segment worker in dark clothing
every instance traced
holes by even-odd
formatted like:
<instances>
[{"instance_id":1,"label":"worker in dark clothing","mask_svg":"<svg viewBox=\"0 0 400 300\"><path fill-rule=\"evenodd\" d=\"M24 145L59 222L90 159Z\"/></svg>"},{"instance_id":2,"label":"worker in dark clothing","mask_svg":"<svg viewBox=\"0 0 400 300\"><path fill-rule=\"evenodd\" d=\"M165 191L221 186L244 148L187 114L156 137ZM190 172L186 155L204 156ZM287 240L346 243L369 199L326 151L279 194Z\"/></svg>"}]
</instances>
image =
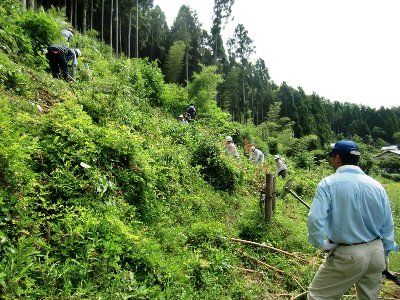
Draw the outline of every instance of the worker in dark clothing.
<instances>
[{"instance_id":1,"label":"worker in dark clothing","mask_svg":"<svg viewBox=\"0 0 400 300\"><path fill-rule=\"evenodd\" d=\"M190 122L196 119L196 109L193 103L191 103L187 110L188 121Z\"/></svg>"},{"instance_id":2,"label":"worker in dark clothing","mask_svg":"<svg viewBox=\"0 0 400 300\"><path fill-rule=\"evenodd\" d=\"M60 71L61 71L64 79L67 80L69 79L68 66L68 62L72 60L72 78L74 79L76 74L77 58L81 56L81 52L78 48L71 49L61 44L53 44L48 47L46 53L46 58L48 59L50 68L54 79L60 77Z\"/></svg>"}]
</instances>

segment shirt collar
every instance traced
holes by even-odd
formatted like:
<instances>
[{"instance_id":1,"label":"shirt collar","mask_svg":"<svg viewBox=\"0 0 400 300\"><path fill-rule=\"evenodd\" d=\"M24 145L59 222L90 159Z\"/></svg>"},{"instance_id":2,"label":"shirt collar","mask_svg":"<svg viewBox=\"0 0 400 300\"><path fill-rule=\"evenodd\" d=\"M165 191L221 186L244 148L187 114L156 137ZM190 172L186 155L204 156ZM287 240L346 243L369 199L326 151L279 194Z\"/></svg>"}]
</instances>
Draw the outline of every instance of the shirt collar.
<instances>
[{"instance_id":1,"label":"shirt collar","mask_svg":"<svg viewBox=\"0 0 400 300\"><path fill-rule=\"evenodd\" d=\"M360 168L359 166L351 165L344 165L340 167L336 170L336 173L351 173L364 174L364 173Z\"/></svg>"}]
</instances>

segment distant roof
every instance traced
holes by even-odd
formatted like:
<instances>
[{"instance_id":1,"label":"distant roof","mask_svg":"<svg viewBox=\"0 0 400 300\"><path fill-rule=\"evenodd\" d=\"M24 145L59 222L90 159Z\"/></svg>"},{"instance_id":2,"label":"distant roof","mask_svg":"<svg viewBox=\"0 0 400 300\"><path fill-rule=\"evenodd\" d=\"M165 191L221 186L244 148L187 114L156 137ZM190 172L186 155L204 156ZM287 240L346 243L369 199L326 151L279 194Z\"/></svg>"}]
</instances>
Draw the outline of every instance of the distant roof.
<instances>
[{"instance_id":1,"label":"distant roof","mask_svg":"<svg viewBox=\"0 0 400 300\"><path fill-rule=\"evenodd\" d=\"M391 150L398 150L398 146L396 145L391 145L389 146L385 146L380 149L380 150L384 151Z\"/></svg>"},{"instance_id":2,"label":"distant roof","mask_svg":"<svg viewBox=\"0 0 400 300\"><path fill-rule=\"evenodd\" d=\"M380 154L374 157L378 158L382 158L386 157L391 154L399 155L400 157L400 150L398 149L396 150L387 150Z\"/></svg>"},{"instance_id":3,"label":"distant roof","mask_svg":"<svg viewBox=\"0 0 400 300\"><path fill-rule=\"evenodd\" d=\"M400 155L400 150L399 149L397 150L388 150L387 152L393 153L399 155Z\"/></svg>"}]
</instances>

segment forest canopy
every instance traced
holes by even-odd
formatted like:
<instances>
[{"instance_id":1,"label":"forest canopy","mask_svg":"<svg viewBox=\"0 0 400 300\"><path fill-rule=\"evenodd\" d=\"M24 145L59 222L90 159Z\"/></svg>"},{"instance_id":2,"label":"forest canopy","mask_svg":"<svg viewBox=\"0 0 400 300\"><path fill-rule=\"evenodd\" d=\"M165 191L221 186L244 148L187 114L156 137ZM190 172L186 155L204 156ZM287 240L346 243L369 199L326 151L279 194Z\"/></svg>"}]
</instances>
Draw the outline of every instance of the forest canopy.
<instances>
[{"instance_id":1,"label":"forest canopy","mask_svg":"<svg viewBox=\"0 0 400 300\"><path fill-rule=\"evenodd\" d=\"M272 103L281 102L280 118L290 118L293 123L293 136L299 137L311 134L317 135L323 143L328 142L334 136L350 137L355 136L362 139L366 143L374 142L378 146L399 143L398 137L400 130L400 107L374 109L366 106L331 101L318 94L307 95L301 87L291 87L284 82L278 87L270 77L263 58L249 59L257 54L252 40L258 37L250 37L242 24L237 26L232 37L227 37L228 43L224 45L221 33L222 26L232 18L231 13L235 0L215 0L212 15L212 28L202 28L196 13L189 7L183 4L169 29L164 13L159 6L154 6L153 0L62 0L20 0L20 9L32 9L42 7L47 10L53 9L62 11L72 27L83 34L92 34L110 45L115 56L122 56L147 58L158 63L167 81L186 85L200 69L201 65L207 66L215 65L223 80L218 87L218 92L215 98L219 107L231 114L232 120L245 124L250 123L257 125L267 121L267 115ZM8 0L9 6L15 1Z\"/></svg>"}]
</instances>

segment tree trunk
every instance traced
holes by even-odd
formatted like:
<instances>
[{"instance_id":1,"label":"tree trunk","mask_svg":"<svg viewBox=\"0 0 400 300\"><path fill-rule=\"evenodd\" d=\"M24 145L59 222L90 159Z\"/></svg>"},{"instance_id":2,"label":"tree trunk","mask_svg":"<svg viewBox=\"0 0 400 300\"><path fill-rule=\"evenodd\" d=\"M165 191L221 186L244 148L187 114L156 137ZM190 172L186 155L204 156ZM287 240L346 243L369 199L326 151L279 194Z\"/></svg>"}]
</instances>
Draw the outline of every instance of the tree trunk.
<instances>
[{"instance_id":1,"label":"tree trunk","mask_svg":"<svg viewBox=\"0 0 400 300\"><path fill-rule=\"evenodd\" d=\"M29 0L29 8L30 10L34 10L35 8L35 1L33 0Z\"/></svg>"},{"instance_id":2,"label":"tree trunk","mask_svg":"<svg viewBox=\"0 0 400 300\"><path fill-rule=\"evenodd\" d=\"M113 0L111 0L110 18L110 42L111 52L113 48Z\"/></svg>"},{"instance_id":3,"label":"tree trunk","mask_svg":"<svg viewBox=\"0 0 400 300\"><path fill-rule=\"evenodd\" d=\"M78 13L78 0L75 0L75 19L74 17L75 21L75 28L78 28L77 15L78 15L77 11Z\"/></svg>"},{"instance_id":4,"label":"tree trunk","mask_svg":"<svg viewBox=\"0 0 400 300\"><path fill-rule=\"evenodd\" d=\"M93 5L93 0L91 0L90 9L90 30L93 30L93 10L94 12Z\"/></svg>"},{"instance_id":5,"label":"tree trunk","mask_svg":"<svg viewBox=\"0 0 400 300\"><path fill-rule=\"evenodd\" d=\"M261 124L264 120L264 105L261 104Z\"/></svg>"},{"instance_id":6,"label":"tree trunk","mask_svg":"<svg viewBox=\"0 0 400 300\"><path fill-rule=\"evenodd\" d=\"M87 6L88 2L89 1L85 0L82 3L82 32L85 36L86 33L87 23Z\"/></svg>"},{"instance_id":7,"label":"tree trunk","mask_svg":"<svg viewBox=\"0 0 400 300\"><path fill-rule=\"evenodd\" d=\"M251 111L252 117L252 121L254 125L255 122L255 114L254 99L254 94L252 91L251 96L251 101L252 113Z\"/></svg>"},{"instance_id":8,"label":"tree trunk","mask_svg":"<svg viewBox=\"0 0 400 300\"><path fill-rule=\"evenodd\" d=\"M24 11L26 10L26 0L20 0L20 2L21 10Z\"/></svg>"},{"instance_id":9,"label":"tree trunk","mask_svg":"<svg viewBox=\"0 0 400 300\"><path fill-rule=\"evenodd\" d=\"M102 0L101 15L101 41L104 42L104 0Z\"/></svg>"},{"instance_id":10,"label":"tree trunk","mask_svg":"<svg viewBox=\"0 0 400 300\"><path fill-rule=\"evenodd\" d=\"M116 5L115 3L116 11L116 26L115 30L116 38L115 48L116 56L119 56L119 4L118 0L116 0Z\"/></svg>"},{"instance_id":11,"label":"tree trunk","mask_svg":"<svg viewBox=\"0 0 400 300\"><path fill-rule=\"evenodd\" d=\"M218 47L217 49L218 43L218 35L216 36L215 45L214 60L214 64L217 64L217 55L218 57L217 52Z\"/></svg>"},{"instance_id":12,"label":"tree trunk","mask_svg":"<svg viewBox=\"0 0 400 300\"><path fill-rule=\"evenodd\" d=\"M189 74L188 59L188 53L189 45L187 45L186 48L186 56L185 60L186 68L186 80L188 84L189 81Z\"/></svg>"},{"instance_id":13,"label":"tree trunk","mask_svg":"<svg viewBox=\"0 0 400 300\"><path fill-rule=\"evenodd\" d=\"M73 7L74 0L70 0L70 23L73 24L73 17L74 5Z\"/></svg>"},{"instance_id":14,"label":"tree trunk","mask_svg":"<svg viewBox=\"0 0 400 300\"><path fill-rule=\"evenodd\" d=\"M150 52L150 59L153 60L154 44L154 28L152 23L151 32L151 37Z\"/></svg>"},{"instance_id":15,"label":"tree trunk","mask_svg":"<svg viewBox=\"0 0 400 300\"><path fill-rule=\"evenodd\" d=\"M122 42L122 18L120 18L119 25L119 45L120 53L121 53L125 52L123 51Z\"/></svg>"},{"instance_id":16,"label":"tree trunk","mask_svg":"<svg viewBox=\"0 0 400 300\"><path fill-rule=\"evenodd\" d=\"M131 7L129 14L129 18L128 35L128 57L131 58L131 39L132 23L132 9Z\"/></svg>"},{"instance_id":17,"label":"tree trunk","mask_svg":"<svg viewBox=\"0 0 400 300\"><path fill-rule=\"evenodd\" d=\"M139 22L138 21L139 13L138 0L136 0L136 43L135 56L137 59L139 55L138 44L138 37L139 31L138 27Z\"/></svg>"},{"instance_id":18,"label":"tree trunk","mask_svg":"<svg viewBox=\"0 0 400 300\"><path fill-rule=\"evenodd\" d=\"M243 69L242 82L242 89L243 105L243 118L245 124L246 122L246 118L245 105L246 97L245 88L245 84L244 71Z\"/></svg>"}]
</instances>

